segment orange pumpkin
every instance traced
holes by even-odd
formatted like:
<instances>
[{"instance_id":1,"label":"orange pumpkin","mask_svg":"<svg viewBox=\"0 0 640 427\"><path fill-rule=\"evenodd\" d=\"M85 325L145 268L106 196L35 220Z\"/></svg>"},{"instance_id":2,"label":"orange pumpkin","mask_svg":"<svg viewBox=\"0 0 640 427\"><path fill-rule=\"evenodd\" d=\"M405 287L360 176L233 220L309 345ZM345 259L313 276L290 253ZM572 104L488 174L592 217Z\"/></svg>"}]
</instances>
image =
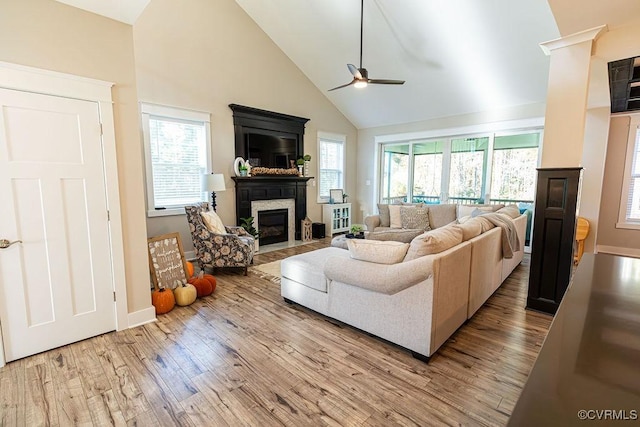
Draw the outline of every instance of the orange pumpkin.
<instances>
[{"instance_id":1,"label":"orange pumpkin","mask_svg":"<svg viewBox=\"0 0 640 427\"><path fill-rule=\"evenodd\" d=\"M192 262L187 261L186 263L187 269L188 278L191 278L194 274L194 266Z\"/></svg>"},{"instance_id":2,"label":"orange pumpkin","mask_svg":"<svg viewBox=\"0 0 640 427\"><path fill-rule=\"evenodd\" d=\"M199 275L191 278L188 282L196 287L198 297L209 296L215 289L217 282L214 276L206 274L202 271L200 271Z\"/></svg>"},{"instance_id":3,"label":"orange pumpkin","mask_svg":"<svg viewBox=\"0 0 640 427\"><path fill-rule=\"evenodd\" d=\"M164 288L159 288L152 292L152 303L155 308L157 314L162 314L166 313L170 311L174 308L175 304L175 298L173 292Z\"/></svg>"}]
</instances>

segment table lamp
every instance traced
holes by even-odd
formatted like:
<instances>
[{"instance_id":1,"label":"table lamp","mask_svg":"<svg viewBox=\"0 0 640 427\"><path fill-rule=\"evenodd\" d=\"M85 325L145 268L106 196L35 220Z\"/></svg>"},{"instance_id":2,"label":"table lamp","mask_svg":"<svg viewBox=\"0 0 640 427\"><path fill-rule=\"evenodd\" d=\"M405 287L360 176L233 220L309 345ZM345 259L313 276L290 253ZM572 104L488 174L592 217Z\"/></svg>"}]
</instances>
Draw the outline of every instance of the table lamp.
<instances>
[{"instance_id":1,"label":"table lamp","mask_svg":"<svg viewBox=\"0 0 640 427\"><path fill-rule=\"evenodd\" d=\"M224 174L218 174L212 173L210 174L204 174L202 182L203 191L211 192L212 200L212 207L215 212L216 210L216 191L225 191L226 189L224 179Z\"/></svg>"}]
</instances>

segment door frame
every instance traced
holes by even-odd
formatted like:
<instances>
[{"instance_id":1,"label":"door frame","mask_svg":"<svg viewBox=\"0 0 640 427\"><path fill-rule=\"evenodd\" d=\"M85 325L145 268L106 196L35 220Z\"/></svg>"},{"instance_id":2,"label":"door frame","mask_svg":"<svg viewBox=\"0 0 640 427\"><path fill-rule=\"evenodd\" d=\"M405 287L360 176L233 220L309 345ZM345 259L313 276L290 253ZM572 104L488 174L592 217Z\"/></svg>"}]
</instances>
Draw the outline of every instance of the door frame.
<instances>
[{"instance_id":1,"label":"door frame","mask_svg":"<svg viewBox=\"0 0 640 427\"><path fill-rule=\"evenodd\" d=\"M128 313L122 224L117 166L116 145L114 126L113 105L111 89L114 83L68 74L9 63L0 61L0 88L9 89L83 100L97 103L102 127L102 143L107 203L107 208L109 212L109 233L113 287L115 295L115 329L120 330L128 328ZM0 367L5 366L4 346L0 328Z\"/></svg>"}]
</instances>

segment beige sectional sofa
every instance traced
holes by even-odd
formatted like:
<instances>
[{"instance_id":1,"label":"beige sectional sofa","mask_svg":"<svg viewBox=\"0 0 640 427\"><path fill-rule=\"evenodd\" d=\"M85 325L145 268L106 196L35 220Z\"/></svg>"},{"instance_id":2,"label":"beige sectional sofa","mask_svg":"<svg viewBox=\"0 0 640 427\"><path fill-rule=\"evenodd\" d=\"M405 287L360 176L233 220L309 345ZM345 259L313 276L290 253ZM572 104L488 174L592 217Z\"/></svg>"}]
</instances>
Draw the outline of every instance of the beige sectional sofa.
<instances>
[{"instance_id":1,"label":"beige sectional sofa","mask_svg":"<svg viewBox=\"0 0 640 427\"><path fill-rule=\"evenodd\" d=\"M454 221L418 236L408 246L407 254L403 261L390 264L362 260L356 250L358 246L381 246L380 250L397 251L397 244L393 247L382 247L396 242L350 242L350 250L330 247L287 258L281 262L281 294L287 302L296 303L411 350L414 357L426 360L469 318L474 314L522 260L527 216L518 214L508 228L517 232L519 243L509 258L503 258L505 229L495 226L484 216L470 219L461 224ZM430 239L439 242L435 236L448 234L458 236L458 244L439 252L422 255L424 248L420 243Z\"/></svg>"}]
</instances>

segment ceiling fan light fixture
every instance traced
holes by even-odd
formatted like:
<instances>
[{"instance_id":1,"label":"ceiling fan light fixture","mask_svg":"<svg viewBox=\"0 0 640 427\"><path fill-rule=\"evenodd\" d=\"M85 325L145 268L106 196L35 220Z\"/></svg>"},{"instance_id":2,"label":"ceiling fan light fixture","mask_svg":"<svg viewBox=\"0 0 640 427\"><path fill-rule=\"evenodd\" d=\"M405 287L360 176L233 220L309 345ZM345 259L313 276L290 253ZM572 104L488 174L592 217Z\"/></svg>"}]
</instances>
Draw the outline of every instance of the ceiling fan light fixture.
<instances>
[{"instance_id":1,"label":"ceiling fan light fixture","mask_svg":"<svg viewBox=\"0 0 640 427\"><path fill-rule=\"evenodd\" d=\"M367 81L363 80L359 80L355 82L354 85L355 88L363 88L367 87L368 84Z\"/></svg>"}]
</instances>

